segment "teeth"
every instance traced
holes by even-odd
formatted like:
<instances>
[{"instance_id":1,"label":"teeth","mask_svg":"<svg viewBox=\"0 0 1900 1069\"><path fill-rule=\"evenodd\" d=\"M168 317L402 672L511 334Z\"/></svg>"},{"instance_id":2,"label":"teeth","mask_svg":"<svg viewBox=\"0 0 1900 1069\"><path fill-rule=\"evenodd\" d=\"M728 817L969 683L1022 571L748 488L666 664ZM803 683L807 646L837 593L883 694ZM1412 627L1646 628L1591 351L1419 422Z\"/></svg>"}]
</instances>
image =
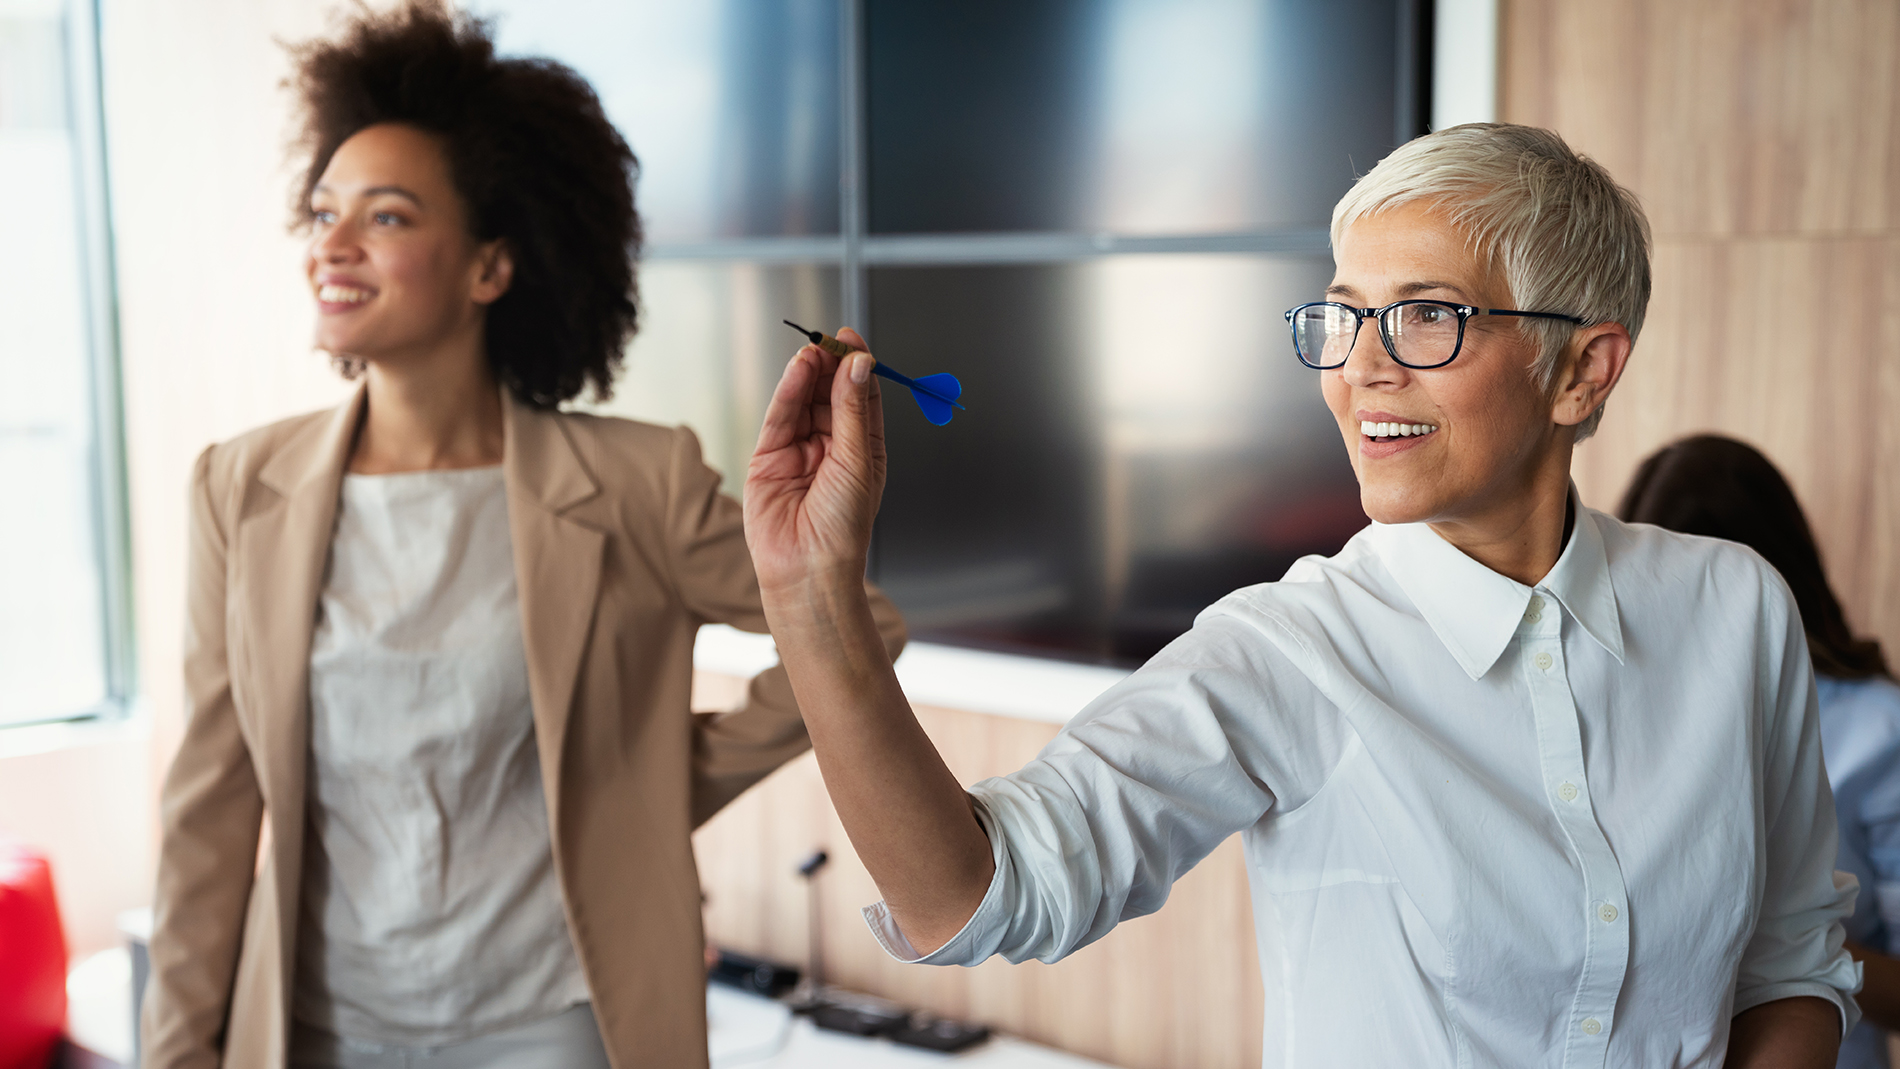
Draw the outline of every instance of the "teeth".
<instances>
[{"instance_id":1,"label":"teeth","mask_svg":"<svg viewBox=\"0 0 1900 1069\"><path fill-rule=\"evenodd\" d=\"M1390 437L1413 436L1430 433L1438 429L1435 425L1398 423L1383 421L1361 421L1361 434L1370 437Z\"/></svg>"},{"instance_id":2,"label":"teeth","mask_svg":"<svg viewBox=\"0 0 1900 1069\"><path fill-rule=\"evenodd\" d=\"M320 286L317 294L320 301L327 303L363 303L372 297L369 291L332 284Z\"/></svg>"}]
</instances>

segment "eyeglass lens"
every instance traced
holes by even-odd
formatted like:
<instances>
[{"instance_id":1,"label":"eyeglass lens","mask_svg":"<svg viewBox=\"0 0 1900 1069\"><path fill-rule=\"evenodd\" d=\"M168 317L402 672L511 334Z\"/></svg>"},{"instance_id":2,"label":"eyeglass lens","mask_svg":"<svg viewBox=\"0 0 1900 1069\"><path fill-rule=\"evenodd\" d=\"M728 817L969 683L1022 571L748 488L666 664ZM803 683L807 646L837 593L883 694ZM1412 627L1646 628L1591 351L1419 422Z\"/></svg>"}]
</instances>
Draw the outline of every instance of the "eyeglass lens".
<instances>
[{"instance_id":1,"label":"eyeglass lens","mask_svg":"<svg viewBox=\"0 0 1900 1069\"><path fill-rule=\"evenodd\" d=\"M1449 362L1457 352L1460 334L1459 316L1455 306L1433 302L1408 302L1387 309L1380 322L1398 361L1409 367L1433 367ZM1317 368L1333 368L1345 364L1360 325L1357 314L1342 304L1321 304L1303 307L1294 317L1295 338L1301 360Z\"/></svg>"}]
</instances>

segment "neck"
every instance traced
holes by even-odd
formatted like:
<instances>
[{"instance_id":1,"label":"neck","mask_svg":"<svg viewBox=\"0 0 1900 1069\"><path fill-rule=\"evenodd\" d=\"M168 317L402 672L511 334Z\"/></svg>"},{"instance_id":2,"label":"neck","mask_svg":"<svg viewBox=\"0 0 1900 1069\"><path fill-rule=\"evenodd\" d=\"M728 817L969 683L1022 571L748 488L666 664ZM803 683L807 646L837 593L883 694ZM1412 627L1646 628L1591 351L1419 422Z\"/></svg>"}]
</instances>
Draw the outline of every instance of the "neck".
<instances>
[{"instance_id":1,"label":"neck","mask_svg":"<svg viewBox=\"0 0 1900 1069\"><path fill-rule=\"evenodd\" d=\"M487 363L478 333L474 338L395 360L371 360L367 372L365 411L348 468L356 474L384 474L410 471L482 467L503 461L503 419L499 387Z\"/></svg>"},{"instance_id":2,"label":"neck","mask_svg":"<svg viewBox=\"0 0 1900 1069\"><path fill-rule=\"evenodd\" d=\"M1563 551L1571 523L1569 488L1570 448L1556 449L1529 479L1492 505L1457 518L1431 521L1429 525L1439 536L1481 564L1526 586L1535 585L1551 571Z\"/></svg>"}]
</instances>

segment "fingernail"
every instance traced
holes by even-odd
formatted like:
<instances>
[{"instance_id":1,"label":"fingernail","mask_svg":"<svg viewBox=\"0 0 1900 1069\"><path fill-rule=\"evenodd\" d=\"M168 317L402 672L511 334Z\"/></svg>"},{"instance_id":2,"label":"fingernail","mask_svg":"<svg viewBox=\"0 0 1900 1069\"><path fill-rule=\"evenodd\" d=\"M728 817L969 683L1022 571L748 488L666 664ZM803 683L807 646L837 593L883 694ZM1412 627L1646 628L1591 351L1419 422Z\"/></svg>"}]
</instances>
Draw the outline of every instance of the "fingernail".
<instances>
[{"instance_id":1,"label":"fingernail","mask_svg":"<svg viewBox=\"0 0 1900 1069\"><path fill-rule=\"evenodd\" d=\"M850 373L851 381L855 384L862 385L868 380L874 360L867 354L861 354L854 358Z\"/></svg>"}]
</instances>

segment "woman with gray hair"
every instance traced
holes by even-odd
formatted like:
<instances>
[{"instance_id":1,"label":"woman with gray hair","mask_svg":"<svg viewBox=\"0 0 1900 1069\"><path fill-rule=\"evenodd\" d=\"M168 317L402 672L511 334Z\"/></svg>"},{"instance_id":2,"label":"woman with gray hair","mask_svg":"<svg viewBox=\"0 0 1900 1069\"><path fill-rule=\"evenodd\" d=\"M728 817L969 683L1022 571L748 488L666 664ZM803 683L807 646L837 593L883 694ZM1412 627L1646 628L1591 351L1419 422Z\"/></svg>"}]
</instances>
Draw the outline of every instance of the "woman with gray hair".
<instances>
[{"instance_id":1,"label":"woman with gray hair","mask_svg":"<svg viewBox=\"0 0 1900 1069\"><path fill-rule=\"evenodd\" d=\"M769 617L836 808L886 900L866 911L876 936L899 959L937 964L1061 957L1163 904L1174 881L1232 833L1244 836L1267 1000L1266 1065L1828 1066L1855 1010L1858 971L1840 944L1856 887L1833 872L1836 827L1820 756L1811 672L1798 611L1777 574L1745 549L1622 522L1581 505L1569 477L1573 447L1593 429L1630 356L1649 295L1648 228L1634 197L1550 132L1520 126L1470 124L1405 144L1354 185L1333 213L1334 280L1323 299L1288 312L1297 358L1318 372L1374 522L1332 557L1301 559L1281 581L1236 591L1202 613L1193 629L1079 714L1029 766L963 790L916 724L873 627L861 580L886 462L871 356L802 348L785 372L766 419L745 487L746 526Z\"/></svg>"}]
</instances>

